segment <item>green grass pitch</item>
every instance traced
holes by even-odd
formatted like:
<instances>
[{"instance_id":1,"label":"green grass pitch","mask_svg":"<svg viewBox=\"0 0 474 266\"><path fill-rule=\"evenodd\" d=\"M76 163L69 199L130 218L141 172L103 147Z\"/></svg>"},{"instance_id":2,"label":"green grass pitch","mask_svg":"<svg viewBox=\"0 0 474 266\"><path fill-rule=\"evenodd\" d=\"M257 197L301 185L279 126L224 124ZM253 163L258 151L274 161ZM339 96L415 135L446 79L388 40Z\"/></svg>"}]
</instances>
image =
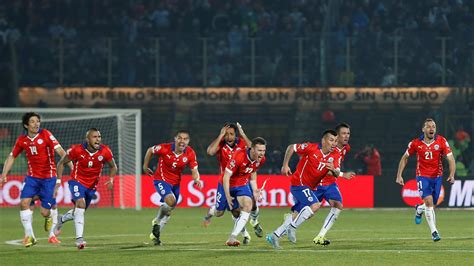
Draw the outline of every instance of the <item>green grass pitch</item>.
<instances>
[{"instance_id":1,"label":"green grass pitch","mask_svg":"<svg viewBox=\"0 0 474 266\"><path fill-rule=\"evenodd\" d=\"M84 237L88 246L83 250L77 250L74 245L74 225L72 221L65 225L61 236L62 244L55 246L47 243L47 235L43 228L43 219L37 209L34 214L34 229L39 242L36 246L25 248L21 245L23 230L19 220L19 209L3 208L0 211L0 260L2 265L49 264L134 264L182 265L304 265L328 264L333 265L349 264L396 265L408 264L413 265L433 264L438 265L474 265L474 210L437 210L436 215L438 228L443 239L435 244L431 239L429 229L424 218L421 225L414 225L414 209L344 210L327 237L332 240L331 246L323 247L314 245L311 240L319 230L328 212L328 208L321 209L315 216L300 227L297 233L298 241L296 245L290 244L284 236L281 241L284 250L276 251L262 238L257 238L248 223L247 227L252 236L250 246L228 247L224 244L232 228L233 224L228 212L222 218L213 218L211 225L207 228L202 228L202 218L206 212L204 208L186 209L176 209L168 224L162 233L163 246L152 246L148 238L151 228L151 222L158 209L146 209L141 211L91 208L86 212ZM266 233L271 232L281 224L284 214L288 209L261 209L260 221ZM60 209L60 213L64 213L67 209Z\"/></svg>"}]
</instances>

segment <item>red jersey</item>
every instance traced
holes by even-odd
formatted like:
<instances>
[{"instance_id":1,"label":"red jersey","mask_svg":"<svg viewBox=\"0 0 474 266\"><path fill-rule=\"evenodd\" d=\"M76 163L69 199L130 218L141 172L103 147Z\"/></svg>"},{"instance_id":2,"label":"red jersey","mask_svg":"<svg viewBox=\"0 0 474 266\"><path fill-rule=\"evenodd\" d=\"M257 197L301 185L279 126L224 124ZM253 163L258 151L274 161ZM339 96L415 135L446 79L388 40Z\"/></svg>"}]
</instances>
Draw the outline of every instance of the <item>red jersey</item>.
<instances>
[{"instance_id":1,"label":"red jersey","mask_svg":"<svg viewBox=\"0 0 474 266\"><path fill-rule=\"evenodd\" d=\"M452 154L451 149L446 139L440 135L435 135L434 141L428 145L424 141L424 134L420 137L412 140L408 145L408 149L406 150L406 154L410 156L416 152L417 159L416 176L431 177L437 177L442 176L443 170L442 161L442 157Z\"/></svg>"},{"instance_id":2,"label":"red jersey","mask_svg":"<svg viewBox=\"0 0 474 266\"><path fill-rule=\"evenodd\" d=\"M239 137L240 138L237 138L235 143L233 147L229 146L223 139L219 144L218 152L216 153L216 157L219 163L220 167L220 173L224 175L224 171L234 152L240 150L245 150L246 148L246 143L244 139Z\"/></svg>"},{"instance_id":3,"label":"red jersey","mask_svg":"<svg viewBox=\"0 0 474 266\"><path fill-rule=\"evenodd\" d=\"M164 143L153 146L153 154L159 155L158 161L157 168L153 176L154 180L162 180L168 183L173 186L180 184L181 178L181 174L187 164L190 169L195 169L199 166L196 159L196 155L193 149L189 145L185 148L184 152L178 155L174 153L175 145L174 143Z\"/></svg>"},{"instance_id":4,"label":"red jersey","mask_svg":"<svg viewBox=\"0 0 474 266\"><path fill-rule=\"evenodd\" d=\"M337 147L336 146L335 151L339 152L340 155L341 165L344 160L345 156L351 149L350 145L348 143L341 148ZM328 175L324 177L321 182L320 185L325 186L331 185L331 184L336 182L336 177L332 175Z\"/></svg>"},{"instance_id":5,"label":"red jersey","mask_svg":"<svg viewBox=\"0 0 474 266\"><path fill-rule=\"evenodd\" d=\"M301 156L297 166L296 170L291 177L291 186L307 186L314 190L317 187L322 179L327 175L329 171L326 167L326 163L332 162L337 170L338 169L341 161L340 154L335 148L334 151L327 154L323 154L321 144L310 143L294 144L294 151Z\"/></svg>"},{"instance_id":6,"label":"red jersey","mask_svg":"<svg viewBox=\"0 0 474 266\"><path fill-rule=\"evenodd\" d=\"M252 161L250 158L250 149L245 149L243 150L235 151L233 154L231 159L224 170L232 173L230 180L230 188L235 187L247 185L251 177L251 173L255 172L263 165L267 158L263 157L260 161L256 160ZM223 174L218 182L223 182Z\"/></svg>"},{"instance_id":7,"label":"red jersey","mask_svg":"<svg viewBox=\"0 0 474 266\"><path fill-rule=\"evenodd\" d=\"M11 153L11 155L15 158L25 149L28 167L28 171L27 175L37 178L49 178L56 177L56 169L54 153L56 148L62 147L61 146L54 136L47 129L39 129L39 130L35 137L31 138L26 134L20 135L17 139L14 147Z\"/></svg>"},{"instance_id":8,"label":"red jersey","mask_svg":"<svg viewBox=\"0 0 474 266\"><path fill-rule=\"evenodd\" d=\"M87 143L80 144L72 145L70 149L68 149L67 153L68 157L73 163L73 169L71 175L71 180L75 180L84 186L90 189L94 189L99 181L102 170L105 164L113 160L113 155L110 149L107 145L101 144L99 150L92 153L87 149Z\"/></svg>"}]
</instances>

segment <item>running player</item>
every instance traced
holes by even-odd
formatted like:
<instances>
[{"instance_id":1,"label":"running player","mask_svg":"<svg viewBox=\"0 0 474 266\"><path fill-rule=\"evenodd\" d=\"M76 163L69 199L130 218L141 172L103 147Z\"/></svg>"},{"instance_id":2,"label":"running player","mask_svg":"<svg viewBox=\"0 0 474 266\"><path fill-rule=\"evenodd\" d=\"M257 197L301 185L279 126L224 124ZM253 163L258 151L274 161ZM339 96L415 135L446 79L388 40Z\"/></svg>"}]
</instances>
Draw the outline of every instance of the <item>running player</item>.
<instances>
[{"instance_id":1,"label":"running player","mask_svg":"<svg viewBox=\"0 0 474 266\"><path fill-rule=\"evenodd\" d=\"M45 219L45 230L50 231L52 224L51 209L55 202L53 200L54 189L56 184L56 168L54 156L54 151L61 156L65 156L65 152L55 137L46 129L40 128L41 118L39 114L34 112L28 112L23 115L22 120L22 125L26 132L18 137L12 151L7 158L4 164L0 186L7 181L7 176L12 167L17 156L23 151L25 151L28 167L28 172L24 180L24 185L21 192L20 211L21 222L24 228L25 236L23 241L24 247L31 247L37 243L32 224L32 213L30 206L33 197L36 196L41 200L41 214Z\"/></svg>"},{"instance_id":2,"label":"running player","mask_svg":"<svg viewBox=\"0 0 474 266\"><path fill-rule=\"evenodd\" d=\"M314 192L314 190L319 184L322 179L329 173L335 176L339 176L340 172L340 153L335 150L337 143L337 133L333 130L327 130L323 133L321 143L317 144L311 143L293 144L289 145L285 153L282 169L282 174L291 175L291 181L290 190L295 200L295 205L291 208L293 212L297 212L296 217L289 219L285 219L284 223L272 233L266 236L266 240L276 249L281 249L279 242L279 238L286 232L290 233L289 227L296 229L305 221L311 218L320 207L320 203ZM294 174L292 174L289 164L290 158L295 152L301 156Z\"/></svg>"},{"instance_id":3,"label":"running player","mask_svg":"<svg viewBox=\"0 0 474 266\"><path fill-rule=\"evenodd\" d=\"M84 214L95 194L97 185L100 179L102 169L106 163L110 169L109 179L106 183L109 189L113 189L113 182L117 169L112 153L109 147L101 143L101 134L99 130L95 128L90 128L86 134L86 143L80 144L72 145L58 163L58 179L62 177L64 165L73 162L73 168L69 182L68 180L69 188L74 204L74 208L70 210L65 214L59 217L58 222L55 228L55 234L60 235L63 224L69 221L74 220L76 235L75 244L78 249L82 249L87 245L83 238L84 224Z\"/></svg>"},{"instance_id":4,"label":"running player","mask_svg":"<svg viewBox=\"0 0 474 266\"><path fill-rule=\"evenodd\" d=\"M156 217L152 222L152 232L150 236L155 245L161 245L160 234L170 217L172 211L176 206L180 193L181 173L188 164L196 187L201 188L200 175L198 169L198 164L194 150L188 145L190 141L190 135L188 131L184 130L179 130L175 136L173 143L166 143L158 144L148 148L144 160L143 167L143 171L154 178L154 185L157 192L161 197L162 204L159 209ZM156 171L154 172L148 167L153 155L157 155L159 157Z\"/></svg>"},{"instance_id":5,"label":"running player","mask_svg":"<svg viewBox=\"0 0 474 266\"><path fill-rule=\"evenodd\" d=\"M439 197L442 185L442 176L443 172L442 159L444 156L448 160L449 166L449 174L447 181L452 184L455 180L454 176L455 172L455 160L450 147L446 139L440 135L436 135L436 124L433 119L427 118L423 124L422 130L423 134L418 138L413 139L408 145L408 148L400 160L398 170L396 181L399 185L404 185L404 181L402 174L408 161L408 157L416 153L417 161L416 174L416 178L420 195L424 202L421 206L416 206L415 223L420 224L422 220L422 214L425 213L426 219L431 232L432 240L436 242L442 239L436 227L435 213L434 209Z\"/></svg>"}]
</instances>

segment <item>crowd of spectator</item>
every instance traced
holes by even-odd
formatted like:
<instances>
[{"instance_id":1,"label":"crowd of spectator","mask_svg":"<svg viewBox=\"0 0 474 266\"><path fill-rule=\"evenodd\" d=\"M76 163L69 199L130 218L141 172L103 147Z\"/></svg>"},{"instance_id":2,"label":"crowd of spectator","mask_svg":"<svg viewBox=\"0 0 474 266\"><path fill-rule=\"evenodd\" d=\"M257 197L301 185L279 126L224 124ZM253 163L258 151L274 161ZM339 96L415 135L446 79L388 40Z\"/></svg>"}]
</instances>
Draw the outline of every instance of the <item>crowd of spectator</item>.
<instances>
[{"instance_id":1,"label":"crowd of spectator","mask_svg":"<svg viewBox=\"0 0 474 266\"><path fill-rule=\"evenodd\" d=\"M329 85L393 86L397 84L420 85L440 84L443 73L447 76L446 83L472 83L472 53L474 38L474 1L446 0L395 1L389 0L339 1L340 5L334 12L329 12L331 1L325 0L148 0L95 1L91 0L19 0L0 3L0 55L3 62L9 61L8 41L15 42L18 55L18 69L21 85L59 85L126 86L301 86L323 86L320 67L326 65ZM320 41L325 23L329 23L328 43L325 47L325 58L321 58ZM447 37L446 68L441 63L441 36ZM400 37L398 55L394 54L395 34ZM334 26L325 18L329 15L335 20ZM399 59L398 68L394 68L394 56ZM348 61L346 45L351 47Z\"/></svg>"}]
</instances>

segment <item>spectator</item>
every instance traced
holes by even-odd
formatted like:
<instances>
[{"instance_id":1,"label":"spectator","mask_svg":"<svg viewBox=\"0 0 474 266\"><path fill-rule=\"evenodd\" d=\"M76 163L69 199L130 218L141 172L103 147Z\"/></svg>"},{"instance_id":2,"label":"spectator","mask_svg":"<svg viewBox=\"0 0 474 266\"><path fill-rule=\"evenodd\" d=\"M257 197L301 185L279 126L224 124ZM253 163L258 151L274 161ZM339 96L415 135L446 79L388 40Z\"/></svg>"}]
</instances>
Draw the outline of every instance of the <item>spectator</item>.
<instances>
[{"instance_id":1,"label":"spectator","mask_svg":"<svg viewBox=\"0 0 474 266\"><path fill-rule=\"evenodd\" d=\"M363 161L365 165L365 174L372 175L376 177L382 175L381 161L381 157L379 151L371 145L366 145L362 150L355 154L355 159L358 159Z\"/></svg>"}]
</instances>

